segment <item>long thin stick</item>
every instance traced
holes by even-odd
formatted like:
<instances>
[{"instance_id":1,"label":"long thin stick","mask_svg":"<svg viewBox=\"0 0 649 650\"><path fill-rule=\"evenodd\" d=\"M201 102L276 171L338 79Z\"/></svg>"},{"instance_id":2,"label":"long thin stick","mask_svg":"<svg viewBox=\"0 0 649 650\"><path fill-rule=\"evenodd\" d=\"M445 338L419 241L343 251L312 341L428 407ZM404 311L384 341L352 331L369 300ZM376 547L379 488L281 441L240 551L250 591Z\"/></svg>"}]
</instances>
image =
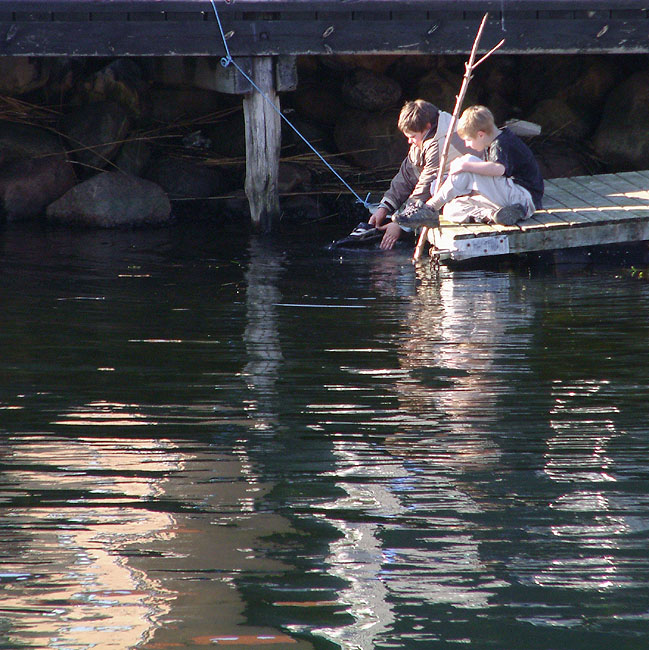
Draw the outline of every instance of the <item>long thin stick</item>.
<instances>
[{"instance_id":1,"label":"long thin stick","mask_svg":"<svg viewBox=\"0 0 649 650\"><path fill-rule=\"evenodd\" d=\"M465 65L465 72L460 90L457 96L455 106L445 139L442 151L440 157L439 166L434 189L432 193L434 195L438 190L441 184L443 175L443 170L446 165L452 137L454 133L463 101L466 95L468 85L472 77L473 70L505 43L504 39L483 56L479 61L475 62L478 47L489 13L485 13L482 20L475 38L468 62ZM428 227L423 227L420 233L413 257L413 263L416 263L421 257L423 249L428 233Z\"/></svg>"}]
</instances>

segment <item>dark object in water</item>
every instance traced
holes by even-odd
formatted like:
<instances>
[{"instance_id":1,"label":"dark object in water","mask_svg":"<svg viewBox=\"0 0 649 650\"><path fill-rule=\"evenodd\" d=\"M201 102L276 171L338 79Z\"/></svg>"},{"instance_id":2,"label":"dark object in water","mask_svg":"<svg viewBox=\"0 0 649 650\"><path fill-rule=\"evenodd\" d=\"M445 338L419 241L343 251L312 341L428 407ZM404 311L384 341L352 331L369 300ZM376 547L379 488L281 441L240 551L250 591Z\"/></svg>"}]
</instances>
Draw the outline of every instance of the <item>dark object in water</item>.
<instances>
[{"instance_id":1,"label":"dark object in water","mask_svg":"<svg viewBox=\"0 0 649 650\"><path fill-rule=\"evenodd\" d=\"M370 245L383 237L383 232L376 228L365 222L360 222L347 236L335 241L330 244L329 249L333 249L343 247L353 247Z\"/></svg>"}]
</instances>

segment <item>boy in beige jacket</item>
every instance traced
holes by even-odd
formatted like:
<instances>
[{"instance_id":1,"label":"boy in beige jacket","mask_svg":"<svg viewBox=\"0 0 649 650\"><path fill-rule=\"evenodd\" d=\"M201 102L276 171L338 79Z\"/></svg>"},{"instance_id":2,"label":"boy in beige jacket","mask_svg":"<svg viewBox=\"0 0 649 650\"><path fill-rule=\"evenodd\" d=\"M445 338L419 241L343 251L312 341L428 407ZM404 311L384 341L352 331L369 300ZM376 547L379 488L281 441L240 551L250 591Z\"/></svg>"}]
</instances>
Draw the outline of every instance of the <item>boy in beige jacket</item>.
<instances>
[{"instance_id":1,"label":"boy in beige jacket","mask_svg":"<svg viewBox=\"0 0 649 650\"><path fill-rule=\"evenodd\" d=\"M435 183L439 168L439 161L445 138L451 119L451 115L442 111L429 102L420 99L406 102L401 110L398 121L398 128L408 140L411 148L377 208L369 219L369 223L384 232L380 247L385 250L392 248L403 233L403 229L388 218L409 199L419 199L424 202L431 197L431 186ZM462 139L454 132L451 141L448 157L449 161L468 153L475 153L465 145Z\"/></svg>"}]
</instances>

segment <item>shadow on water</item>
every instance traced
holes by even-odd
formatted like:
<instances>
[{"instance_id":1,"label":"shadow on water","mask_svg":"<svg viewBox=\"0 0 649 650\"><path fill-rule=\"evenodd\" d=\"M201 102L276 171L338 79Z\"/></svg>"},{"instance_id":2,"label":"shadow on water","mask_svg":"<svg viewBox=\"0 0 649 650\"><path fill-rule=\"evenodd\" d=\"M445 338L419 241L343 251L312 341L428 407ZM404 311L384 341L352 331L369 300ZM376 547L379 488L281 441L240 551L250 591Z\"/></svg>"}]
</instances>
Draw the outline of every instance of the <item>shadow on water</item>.
<instances>
[{"instance_id":1,"label":"shadow on water","mask_svg":"<svg viewBox=\"0 0 649 650\"><path fill-rule=\"evenodd\" d=\"M647 397L649 287L627 275L605 269L569 275L479 269L414 272L408 248L387 253L325 251L325 242L227 236L211 225L192 228L104 233L7 227L0 235L2 286L0 425L1 567L0 639L6 648L197 648L227 645L353 649L454 647L603 650L612 643L633 650L646 647L649 619L647 532L649 528Z\"/></svg>"}]
</instances>

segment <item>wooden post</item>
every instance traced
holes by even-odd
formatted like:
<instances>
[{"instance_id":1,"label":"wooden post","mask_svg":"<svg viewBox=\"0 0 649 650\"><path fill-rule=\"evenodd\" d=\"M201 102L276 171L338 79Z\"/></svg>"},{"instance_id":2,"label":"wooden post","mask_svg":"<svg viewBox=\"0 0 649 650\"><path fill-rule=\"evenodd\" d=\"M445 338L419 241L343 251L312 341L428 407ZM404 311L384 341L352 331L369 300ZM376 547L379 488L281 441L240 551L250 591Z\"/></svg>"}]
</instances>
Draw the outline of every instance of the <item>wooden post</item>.
<instances>
[{"instance_id":1,"label":"wooden post","mask_svg":"<svg viewBox=\"0 0 649 650\"><path fill-rule=\"evenodd\" d=\"M266 232L272 230L273 224L280 213L279 205L278 182L281 135L281 118L279 114L279 100L276 89L273 58L269 56L252 57L251 78L257 86L276 107L276 112L259 90L254 90L243 98L246 145L246 171L245 190L249 203L252 222L256 229Z\"/></svg>"}]
</instances>

